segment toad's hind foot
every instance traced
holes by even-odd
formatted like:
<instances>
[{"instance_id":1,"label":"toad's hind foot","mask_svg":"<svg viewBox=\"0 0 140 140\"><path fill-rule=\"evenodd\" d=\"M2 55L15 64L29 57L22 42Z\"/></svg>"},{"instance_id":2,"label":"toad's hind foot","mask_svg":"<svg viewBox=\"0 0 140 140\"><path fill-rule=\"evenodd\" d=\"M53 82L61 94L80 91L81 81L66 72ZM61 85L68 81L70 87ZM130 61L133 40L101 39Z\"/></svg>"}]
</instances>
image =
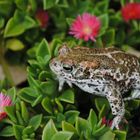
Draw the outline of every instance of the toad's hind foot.
<instances>
[{"instance_id":1,"label":"toad's hind foot","mask_svg":"<svg viewBox=\"0 0 140 140\"><path fill-rule=\"evenodd\" d=\"M121 113L114 118L111 126L111 129L115 129L113 128L119 129L119 124L122 120L124 113L124 111L121 112Z\"/></svg>"}]
</instances>

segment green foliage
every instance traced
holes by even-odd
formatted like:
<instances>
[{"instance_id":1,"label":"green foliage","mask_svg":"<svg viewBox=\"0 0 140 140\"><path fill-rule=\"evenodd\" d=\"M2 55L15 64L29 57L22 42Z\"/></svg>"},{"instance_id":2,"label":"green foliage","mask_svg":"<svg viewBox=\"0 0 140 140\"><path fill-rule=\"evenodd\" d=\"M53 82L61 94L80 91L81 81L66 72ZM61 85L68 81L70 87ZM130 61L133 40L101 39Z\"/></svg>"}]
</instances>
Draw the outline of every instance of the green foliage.
<instances>
[{"instance_id":1,"label":"green foliage","mask_svg":"<svg viewBox=\"0 0 140 140\"><path fill-rule=\"evenodd\" d=\"M62 93L63 94L59 96L59 100L62 101L69 103L74 103L74 92L70 89L66 90Z\"/></svg>"},{"instance_id":2,"label":"green foliage","mask_svg":"<svg viewBox=\"0 0 140 140\"><path fill-rule=\"evenodd\" d=\"M21 50L25 48L24 44L19 40L17 39L10 39L6 41L6 48L11 49L9 50L17 51Z\"/></svg>"},{"instance_id":3,"label":"green foliage","mask_svg":"<svg viewBox=\"0 0 140 140\"><path fill-rule=\"evenodd\" d=\"M98 123L98 120L96 115L94 111L92 110L91 109L89 116L87 120L80 117L77 117L76 122L75 120L75 125L72 125L72 124L65 121L62 121L62 130L60 131L58 131L53 121L51 120L48 122L44 128L42 138L42 140L52 140L56 138L61 139L75 140L80 139L94 139L105 140L110 139L115 140L116 138L119 140L124 140L126 136L126 133L121 131L115 131L115 133L111 131L111 130L100 123ZM93 120L95 117L95 121Z\"/></svg>"},{"instance_id":4,"label":"green foliage","mask_svg":"<svg viewBox=\"0 0 140 140\"><path fill-rule=\"evenodd\" d=\"M13 127L12 126L8 126L6 127L0 132L0 136L7 137L9 137L14 136Z\"/></svg>"},{"instance_id":5,"label":"green foliage","mask_svg":"<svg viewBox=\"0 0 140 140\"><path fill-rule=\"evenodd\" d=\"M45 10L48 9L49 9L55 6L59 1L60 0L43 0L43 5Z\"/></svg>"},{"instance_id":6,"label":"green foliage","mask_svg":"<svg viewBox=\"0 0 140 140\"><path fill-rule=\"evenodd\" d=\"M44 128L42 136L42 140L51 140L52 136L57 133L57 130L52 120L50 120L46 125Z\"/></svg>"},{"instance_id":7,"label":"green foliage","mask_svg":"<svg viewBox=\"0 0 140 140\"><path fill-rule=\"evenodd\" d=\"M42 120L42 114L33 115L33 116L30 115L26 105L23 101L20 101L17 97L16 99L15 106L10 106L5 108L5 110L8 116L8 119L4 121L9 125L6 127L4 127L0 133L0 136L7 137L14 136L16 139L21 140L25 138L29 138L34 139L35 137L35 131L40 127ZM9 93L13 93L12 90L14 89L11 89L7 92Z\"/></svg>"},{"instance_id":8,"label":"green foliage","mask_svg":"<svg viewBox=\"0 0 140 140\"><path fill-rule=\"evenodd\" d=\"M9 15L12 9L13 4L13 0L9 1L10 0L1 0L0 3L0 8L1 6L0 10L0 14L4 16L5 16Z\"/></svg>"},{"instance_id":9,"label":"green foliage","mask_svg":"<svg viewBox=\"0 0 140 140\"><path fill-rule=\"evenodd\" d=\"M6 25L4 33L4 37L10 37L17 36L25 32L26 30L34 27L37 26L36 22L30 17L24 13L19 11L18 9L17 12L16 10L14 16L10 18Z\"/></svg>"},{"instance_id":10,"label":"green foliage","mask_svg":"<svg viewBox=\"0 0 140 140\"><path fill-rule=\"evenodd\" d=\"M40 66L42 66L42 67L48 63L51 57L51 56L48 44L46 40L44 38L41 43L40 43L36 52L36 56L38 63L39 61Z\"/></svg>"},{"instance_id":11,"label":"green foliage","mask_svg":"<svg viewBox=\"0 0 140 140\"><path fill-rule=\"evenodd\" d=\"M101 27L102 27L100 31L99 36L103 35L105 32L105 31L108 27L109 21L108 14L104 14L99 17L99 18L101 22Z\"/></svg>"}]
</instances>

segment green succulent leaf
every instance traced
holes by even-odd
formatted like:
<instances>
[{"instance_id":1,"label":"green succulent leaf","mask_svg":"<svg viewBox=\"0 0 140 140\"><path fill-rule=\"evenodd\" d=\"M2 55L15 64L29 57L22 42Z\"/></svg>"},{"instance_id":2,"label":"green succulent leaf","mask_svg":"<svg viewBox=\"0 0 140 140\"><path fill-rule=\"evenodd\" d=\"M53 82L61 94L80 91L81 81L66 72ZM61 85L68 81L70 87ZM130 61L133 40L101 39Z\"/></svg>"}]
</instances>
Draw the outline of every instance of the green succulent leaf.
<instances>
[{"instance_id":1,"label":"green succulent leaf","mask_svg":"<svg viewBox=\"0 0 140 140\"><path fill-rule=\"evenodd\" d=\"M54 38L51 43L50 46L50 51L52 56L56 56L57 55L57 51L58 49L62 44L62 42L60 38ZM56 50L56 51L55 52L55 50Z\"/></svg>"},{"instance_id":2,"label":"green succulent leaf","mask_svg":"<svg viewBox=\"0 0 140 140\"><path fill-rule=\"evenodd\" d=\"M20 102L21 106L21 115L25 123L27 123L29 120L29 113L25 104L23 101Z\"/></svg>"},{"instance_id":3,"label":"green succulent leaf","mask_svg":"<svg viewBox=\"0 0 140 140\"><path fill-rule=\"evenodd\" d=\"M123 45L121 44L125 45L123 44L125 40L125 34L124 30L120 30L118 31L117 32L117 33L115 37L116 40L114 41L119 45Z\"/></svg>"},{"instance_id":4,"label":"green succulent leaf","mask_svg":"<svg viewBox=\"0 0 140 140\"><path fill-rule=\"evenodd\" d=\"M43 0L43 6L45 10L49 9L56 5L59 1L60 0Z\"/></svg>"},{"instance_id":5,"label":"green succulent leaf","mask_svg":"<svg viewBox=\"0 0 140 140\"><path fill-rule=\"evenodd\" d=\"M10 137L14 136L13 127L12 126L8 126L4 128L0 131L0 136L6 137Z\"/></svg>"},{"instance_id":6,"label":"green succulent leaf","mask_svg":"<svg viewBox=\"0 0 140 140\"><path fill-rule=\"evenodd\" d=\"M28 81L29 85L35 89L40 89L40 83L37 79L36 81L35 78L34 78L30 75L28 75Z\"/></svg>"},{"instance_id":7,"label":"green succulent leaf","mask_svg":"<svg viewBox=\"0 0 140 140\"><path fill-rule=\"evenodd\" d=\"M25 13L18 10L17 9L13 17L10 18L6 25L6 27L4 33L4 34L5 39L6 37L10 37L17 36L23 33L27 30L29 29L37 26L36 22L29 16L25 14Z\"/></svg>"},{"instance_id":8,"label":"green succulent leaf","mask_svg":"<svg viewBox=\"0 0 140 140\"><path fill-rule=\"evenodd\" d=\"M47 97L43 99L41 105L42 103L43 108L49 113L52 114L53 112L53 108L52 103L48 97Z\"/></svg>"},{"instance_id":9,"label":"green succulent leaf","mask_svg":"<svg viewBox=\"0 0 140 140\"><path fill-rule=\"evenodd\" d=\"M108 14L104 14L100 16L99 17L99 18L101 22L101 28L98 36L99 36L103 35L108 27L109 21L109 19Z\"/></svg>"},{"instance_id":10,"label":"green succulent leaf","mask_svg":"<svg viewBox=\"0 0 140 140\"><path fill-rule=\"evenodd\" d=\"M73 132L74 134L78 134L76 129L72 124L65 121L63 121L62 124L62 130L65 131Z\"/></svg>"},{"instance_id":11,"label":"green succulent leaf","mask_svg":"<svg viewBox=\"0 0 140 140\"><path fill-rule=\"evenodd\" d=\"M25 48L24 44L19 40L15 38L11 39L10 39L6 41L6 48L7 48L13 51L19 51Z\"/></svg>"},{"instance_id":12,"label":"green succulent leaf","mask_svg":"<svg viewBox=\"0 0 140 140\"><path fill-rule=\"evenodd\" d=\"M38 114L40 115L36 115L31 118L29 122L29 126L30 124L34 129L35 130L40 126L42 119L42 114Z\"/></svg>"},{"instance_id":13,"label":"green succulent leaf","mask_svg":"<svg viewBox=\"0 0 140 140\"><path fill-rule=\"evenodd\" d=\"M126 4L126 0L120 0L121 6L124 6Z\"/></svg>"},{"instance_id":14,"label":"green succulent leaf","mask_svg":"<svg viewBox=\"0 0 140 140\"><path fill-rule=\"evenodd\" d=\"M53 136L51 140L70 140L73 134L72 132L63 131L59 131L61 132L58 132Z\"/></svg>"},{"instance_id":15,"label":"green succulent leaf","mask_svg":"<svg viewBox=\"0 0 140 140\"><path fill-rule=\"evenodd\" d=\"M97 124L97 120L98 122L96 114L91 108L88 119L91 129L94 130L94 129Z\"/></svg>"},{"instance_id":16,"label":"green succulent leaf","mask_svg":"<svg viewBox=\"0 0 140 140\"><path fill-rule=\"evenodd\" d=\"M89 127L89 122L86 120L82 118L78 117L76 121L76 125L75 126L77 131L79 135L86 133L86 130L87 132L90 128Z\"/></svg>"},{"instance_id":17,"label":"green succulent leaf","mask_svg":"<svg viewBox=\"0 0 140 140\"><path fill-rule=\"evenodd\" d=\"M17 99L16 96L16 89L17 88L13 87L8 90L7 91L7 96L8 94L11 98L13 103L15 103Z\"/></svg>"},{"instance_id":18,"label":"green succulent leaf","mask_svg":"<svg viewBox=\"0 0 140 140\"><path fill-rule=\"evenodd\" d=\"M38 94L38 93L35 89L28 87L21 89L18 94L20 98L29 103L33 103L39 95Z\"/></svg>"},{"instance_id":19,"label":"green succulent leaf","mask_svg":"<svg viewBox=\"0 0 140 140\"><path fill-rule=\"evenodd\" d=\"M15 2L18 8L22 10L26 10L28 4L28 0L15 0Z\"/></svg>"},{"instance_id":20,"label":"green succulent leaf","mask_svg":"<svg viewBox=\"0 0 140 140\"><path fill-rule=\"evenodd\" d=\"M37 2L36 0L29 0L28 2L30 3L28 5L32 6L31 7L32 12L34 13L37 9L38 8L37 5L38 7Z\"/></svg>"},{"instance_id":21,"label":"green succulent leaf","mask_svg":"<svg viewBox=\"0 0 140 140\"><path fill-rule=\"evenodd\" d=\"M24 128L23 126L19 125L13 125L13 129L15 138L18 140L22 140L22 132Z\"/></svg>"},{"instance_id":22,"label":"green succulent leaf","mask_svg":"<svg viewBox=\"0 0 140 140\"><path fill-rule=\"evenodd\" d=\"M106 113L110 110L110 108L109 104L107 100L102 98L96 98L95 100L95 104L98 111L99 111L99 113L102 108L105 103L105 107Z\"/></svg>"},{"instance_id":23,"label":"green succulent leaf","mask_svg":"<svg viewBox=\"0 0 140 140\"><path fill-rule=\"evenodd\" d=\"M55 109L60 112L63 112L64 109L62 104L61 103L58 99L59 98L55 98L55 102L57 106Z\"/></svg>"},{"instance_id":24,"label":"green succulent leaf","mask_svg":"<svg viewBox=\"0 0 140 140\"><path fill-rule=\"evenodd\" d=\"M102 126L94 131L93 130L93 135L97 137L98 137L106 133L109 129L109 128L104 125L102 125Z\"/></svg>"},{"instance_id":25,"label":"green succulent leaf","mask_svg":"<svg viewBox=\"0 0 140 140\"><path fill-rule=\"evenodd\" d=\"M109 4L108 0L104 0L96 4L96 9L100 10L102 12L106 12L108 10L108 6Z\"/></svg>"},{"instance_id":26,"label":"green succulent leaf","mask_svg":"<svg viewBox=\"0 0 140 140\"><path fill-rule=\"evenodd\" d=\"M32 107L33 107L40 103L42 101L43 97L43 95L40 95L31 103Z\"/></svg>"},{"instance_id":27,"label":"green succulent leaf","mask_svg":"<svg viewBox=\"0 0 140 140\"><path fill-rule=\"evenodd\" d=\"M106 114L106 105L104 104L99 112L99 119L102 119Z\"/></svg>"},{"instance_id":28,"label":"green succulent leaf","mask_svg":"<svg viewBox=\"0 0 140 140\"><path fill-rule=\"evenodd\" d=\"M117 140L126 140L126 135L127 135L126 131L115 130L114 133L115 133L117 138L119 139Z\"/></svg>"},{"instance_id":29,"label":"green succulent leaf","mask_svg":"<svg viewBox=\"0 0 140 140\"><path fill-rule=\"evenodd\" d=\"M47 80L47 82L42 82L40 86L42 90L46 95L54 97L52 96L54 96L56 91L57 91L57 83L56 82L51 80Z\"/></svg>"},{"instance_id":30,"label":"green succulent leaf","mask_svg":"<svg viewBox=\"0 0 140 140\"><path fill-rule=\"evenodd\" d=\"M107 131L104 135L99 138L99 140L115 140L115 134L113 132L109 131Z\"/></svg>"},{"instance_id":31,"label":"green succulent leaf","mask_svg":"<svg viewBox=\"0 0 140 140\"><path fill-rule=\"evenodd\" d=\"M22 117L20 112L18 111L20 110L16 110L15 113L16 113L16 117L18 121L18 125L19 124L23 126L25 125L24 122L23 118Z\"/></svg>"},{"instance_id":32,"label":"green succulent leaf","mask_svg":"<svg viewBox=\"0 0 140 140\"><path fill-rule=\"evenodd\" d=\"M46 125L43 130L42 139L43 140L52 140L52 138L57 132L57 130L52 120L50 120Z\"/></svg>"},{"instance_id":33,"label":"green succulent leaf","mask_svg":"<svg viewBox=\"0 0 140 140\"><path fill-rule=\"evenodd\" d=\"M69 89L67 90L66 90L63 92L62 93L59 97L59 100L62 101L69 103L74 103L74 94L73 90Z\"/></svg>"},{"instance_id":34,"label":"green succulent leaf","mask_svg":"<svg viewBox=\"0 0 140 140\"><path fill-rule=\"evenodd\" d=\"M80 112L75 110L70 110L64 113L66 121L72 124L74 124L76 122L76 118L79 116Z\"/></svg>"},{"instance_id":35,"label":"green succulent leaf","mask_svg":"<svg viewBox=\"0 0 140 140\"><path fill-rule=\"evenodd\" d=\"M5 110L10 119L15 123L17 123L17 119L15 113L15 107L13 106L9 106L5 107Z\"/></svg>"},{"instance_id":36,"label":"green succulent leaf","mask_svg":"<svg viewBox=\"0 0 140 140\"><path fill-rule=\"evenodd\" d=\"M115 42L115 29L110 29L107 31L106 32L103 36L103 41L105 45L106 43L106 46L110 46L109 47L113 45Z\"/></svg>"},{"instance_id":37,"label":"green succulent leaf","mask_svg":"<svg viewBox=\"0 0 140 140\"><path fill-rule=\"evenodd\" d=\"M45 65L46 64L48 63L51 57L51 53L50 52L48 42L47 43L46 39L43 39L39 45L37 50L36 53L36 57L38 61L42 61L40 62Z\"/></svg>"},{"instance_id":38,"label":"green succulent leaf","mask_svg":"<svg viewBox=\"0 0 140 140\"><path fill-rule=\"evenodd\" d=\"M12 8L13 9L12 5L13 6L12 0L11 1L7 0L0 0L0 8L1 6L0 11L0 15L8 16L11 12Z\"/></svg>"},{"instance_id":39,"label":"green succulent leaf","mask_svg":"<svg viewBox=\"0 0 140 140\"><path fill-rule=\"evenodd\" d=\"M28 126L24 128L22 134L24 135L28 135L33 133L34 131L33 127L32 126Z\"/></svg>"},{"instance_id":40,"label":"green succulent leaf","mask_svg":"<svg viewBox=\"0 0 140 140\"><path fill-rule=\"evenodd\" d=\"M74 19L72 18L66 18L66 20L69 26L73 23Z\"/></svg>"},{"instance_id":41,"label":"green succulent leaf","mask_svg":"<svg viewBox=\"0 0 140 140\"><path fill-rule=\"evenodd\" d=\"M51 72L45 71L41 71L41 73L40 73L38 78L39 78L40 81L44 81L52 79L52 75Z\"/></svg>"}]
</instances>

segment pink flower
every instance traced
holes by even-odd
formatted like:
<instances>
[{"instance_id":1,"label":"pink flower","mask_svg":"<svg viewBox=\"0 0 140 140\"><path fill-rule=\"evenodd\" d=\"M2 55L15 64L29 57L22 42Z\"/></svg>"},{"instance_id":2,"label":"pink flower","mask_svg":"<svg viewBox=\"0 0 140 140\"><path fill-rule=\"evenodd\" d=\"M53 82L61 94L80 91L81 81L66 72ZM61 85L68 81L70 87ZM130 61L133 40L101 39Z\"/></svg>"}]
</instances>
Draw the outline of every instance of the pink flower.
<instances>
[{"instance_id":1,"label":"pink flower","mask_svg":"<svg viewBox=\"0 0 140 140\"><path fill-rule=\"evenodd\" d=\"M121 10L122 14L123 17L126 22L130 20L136 19L140 19L140 3L136 2L138 3L129 3L124 6L124 8L123 6Z\"/></svg>"},{"instance_id":2,"label":"pink flower","mask_svg":"<svg viewBox=\"0 0 140 140\"><path fill-rule=\"evenodd\" d=\"M95 41L95 37L98 35L100 27L100 23L101 24L98 18L97 17L92 15L88 13L84 13L83 15L80 15L75 19L70 28L70 30L69 34L74 35L75 38L80 39L85 39L83 40L88 41L89 39L93 41Z\"/></svg>"},{"instance_id":3,"label":"pink flower","mask_svg":"<svg viewBox=\"0 0 140 140\"><path fill-rule=\"evenodd\" d=\"M13 105L12 104L12 101L10 97L6 95L5 95L2 93L0 93L0 120L1 120L7 116L6 112L4 111L4 107L9 106Z\"/></svg>"},{"instance_id":4,"label":"pink flower","mask_svg":"<svg viewBox=\"0 0 140 140\"><path fill-rule=\"evenodd\" d=\"M48 24L49 17L48 12L41 9L38 9L35 16L38 21L39 21L41 28L46 28Z\"/></svg>"},{"instance_id":5,"label":"pink flower","mask_svg":"<svg viewBox=\"0 0 140 140\"><path fill-rule=\"evenodd\" d=\"M105 125L111 127L112 123L112 121L111 120L107 120L106 117L103 117L102 120L102 125Z\"/></svg>"}]
</instances>

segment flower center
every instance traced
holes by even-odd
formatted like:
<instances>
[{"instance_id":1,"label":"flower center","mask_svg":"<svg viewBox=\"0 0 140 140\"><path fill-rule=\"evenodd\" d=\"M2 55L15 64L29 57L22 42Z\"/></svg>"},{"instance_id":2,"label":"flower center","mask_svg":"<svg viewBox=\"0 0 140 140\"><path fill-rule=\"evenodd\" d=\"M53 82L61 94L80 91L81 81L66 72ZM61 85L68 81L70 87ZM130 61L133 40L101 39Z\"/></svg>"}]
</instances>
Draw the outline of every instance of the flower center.
<instances>
[{"instance_id":1,"label":"flower center","mask_svg":"<svg viewBox=\"0 0 140 140\"><path fill-rule=\"evenodd\" d=\"M85 26L83 29L83 32L88 35L90 35L92 32L90 27L89 26Z\"/></svg>"}]
</instances>

